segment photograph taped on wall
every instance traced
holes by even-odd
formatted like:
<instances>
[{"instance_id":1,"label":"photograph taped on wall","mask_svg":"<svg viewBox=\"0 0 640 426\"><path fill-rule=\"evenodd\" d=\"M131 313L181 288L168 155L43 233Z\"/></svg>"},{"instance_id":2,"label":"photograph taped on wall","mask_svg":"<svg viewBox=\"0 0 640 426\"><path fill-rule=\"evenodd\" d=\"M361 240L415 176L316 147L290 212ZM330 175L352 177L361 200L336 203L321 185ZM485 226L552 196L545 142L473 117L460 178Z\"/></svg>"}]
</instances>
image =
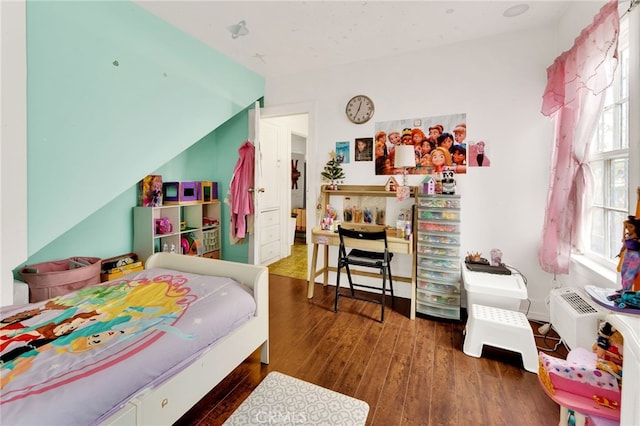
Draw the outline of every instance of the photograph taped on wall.
<instances>
[{"instance_id":1,"label":"photograph taped on wall","mask_svg":"<svg viewBox=\"0 0 640 426\"><path fill-rule=\"evenodd\" d=\"M418 174L422 175L445 170L454 170L456 174L466 174L467 162L467 136L466 113L439 116L396 120L375 123L375 175L389 175L402 174L402 169L394 167L395 147L399 145L413 145L416 157L416 167L408 169L408 174ZM444 165L436 166L432 163L431 156L435 152L445 157Z\"/></svg>"},{"instance_id":2,"label":"photograph taped on wall","mask_svg":"<svg viewBox=\"0 0 640 426\"><path fill-rule=\"evenodd\" d=\"M350 142L346 141L336 142L336 159L338 163L343 164L350 164L350 159L349 148Z\"/></svg>"},{"instance_id":3,"label":"photograph taped on wall","mask_svg":"<svg viewBox=\"0 0 640 426\"><path fill-rule=\"evenodd\" d=\"M354 149L355 153L354 157L355 161L373 161L373 138L355 138L355 145Z\"/></svg>"},{"instance_id":4,"label":"photograph taped on wall","mask_svg":"<svg viewBox=\"0 0 640 426\"><path fill-rule=\"evenodd\" d=\"M489 167L491 164L488 154L488 149L489 147L486 141L481 140L477 142L471 142L468 147L468 167Z\"/></svg>"}]
</instances>

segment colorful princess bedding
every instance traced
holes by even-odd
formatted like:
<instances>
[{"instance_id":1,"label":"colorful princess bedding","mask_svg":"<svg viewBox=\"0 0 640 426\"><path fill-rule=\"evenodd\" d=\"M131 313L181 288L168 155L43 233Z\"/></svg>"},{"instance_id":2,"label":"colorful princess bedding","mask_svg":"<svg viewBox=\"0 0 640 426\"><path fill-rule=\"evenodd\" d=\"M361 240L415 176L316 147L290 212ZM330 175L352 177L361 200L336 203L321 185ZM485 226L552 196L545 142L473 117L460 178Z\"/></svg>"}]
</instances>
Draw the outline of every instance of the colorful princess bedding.
<instances>
[{"instance_id":1,"label":"colorful princess bedding","mask_svg":"<svg viewBox=\"0 0 640 426\"><path fill-rule=\"evenodd\" d=\"M26 305L0 308L0 412L3 425L80 425L95 424L105 419L138 392L162 383L198 358L202 351L254 316L256 306L251 289L230 278L206 276L161 269L151 269L129 275L121 279L89 287L47 301Z\"/></svg>"}]
</instances>

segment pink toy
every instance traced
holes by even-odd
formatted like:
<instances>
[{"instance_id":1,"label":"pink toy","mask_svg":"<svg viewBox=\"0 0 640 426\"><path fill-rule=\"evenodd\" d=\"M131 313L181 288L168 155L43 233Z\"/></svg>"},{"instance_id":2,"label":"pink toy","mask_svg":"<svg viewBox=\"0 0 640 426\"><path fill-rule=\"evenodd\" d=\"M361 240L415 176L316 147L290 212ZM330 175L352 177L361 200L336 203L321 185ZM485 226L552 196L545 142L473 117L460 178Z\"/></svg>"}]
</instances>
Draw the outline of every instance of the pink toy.
<instances>
[{"instance_id":1,"label":"pink toy","mask_svg":"<svg viewBox=\"0 0 640 426\"><path fill-rule=\"evenodd\" d=\"M189 252L189 243L185 237L181 237L181 253L184 254L188 254Z\"/></svg>"},{"instance_id":2,"label":"pink toy","mask_svg":"<svg viewBox=\"0 0 640 426\"><path fill-rule=\"evenodd\" d=\"M171 233L173 229L172 227L172 223L170 221L167 217L162 217L164 218L155 219L155 232L159 235Z\"/></svg>"},{"instance_id":3,"label":"pink toy","mask_svg":"<svg viewBox=\"0 0 640 426\"><path fill-rule=\"evenodd\" d=\"M621 391L617 379L612 375L596 367L597 357L595 353L583 348L577 348L570 351L566 360L553 357L541 352L539 354L539 379L547 395L564 409L572 409L584 415L593 416L619 421L620 417L620 411Z\"/></svg>"}]
</instances>

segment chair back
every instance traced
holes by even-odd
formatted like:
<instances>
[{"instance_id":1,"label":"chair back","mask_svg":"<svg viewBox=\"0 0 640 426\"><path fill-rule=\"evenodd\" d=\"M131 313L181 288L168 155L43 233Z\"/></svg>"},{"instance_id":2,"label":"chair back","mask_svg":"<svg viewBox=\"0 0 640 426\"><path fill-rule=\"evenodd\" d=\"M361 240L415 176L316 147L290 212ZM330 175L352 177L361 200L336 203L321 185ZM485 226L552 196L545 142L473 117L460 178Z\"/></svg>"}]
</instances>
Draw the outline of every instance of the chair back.
<instances>
[{"instance_id":1,"label":"chair back","mask_svg":"<svg viewBox=\"0 0 640 426\"><path fill-rule=\"evenodd\" d=\"M338 232L340 240L340 256L346 256L346 246L351 247L374 251L387 252L388 248L387 238L385 229L372 231L367 231L348 229L338 226Z\"/></svg>"}]
</instances>

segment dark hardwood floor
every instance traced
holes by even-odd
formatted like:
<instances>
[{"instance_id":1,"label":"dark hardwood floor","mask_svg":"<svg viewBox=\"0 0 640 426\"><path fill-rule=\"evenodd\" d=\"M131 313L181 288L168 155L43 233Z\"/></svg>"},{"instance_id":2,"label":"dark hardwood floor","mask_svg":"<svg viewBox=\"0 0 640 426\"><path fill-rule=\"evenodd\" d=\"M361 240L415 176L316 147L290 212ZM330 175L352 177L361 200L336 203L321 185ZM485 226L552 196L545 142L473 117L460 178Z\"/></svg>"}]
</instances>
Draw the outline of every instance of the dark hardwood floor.
<instances>
[{"instance_id":1,"label":"dark hardwood floor","mask_svg":"<svg viewBox=\"0 0 640 426\"><path fill-rule=\"evenodd\" d=\"M341 298L339 313L333 313L333 288L316 284L315 296L311 301L306 298L306 281L270 274L270 365L260 365L258 353L253 354L176 423L180 425L218 425L223 423L270 371L277 371L365 401L371 406L366 425L558 425L559 407L546 396L538 382L537 375L523 370L520 356L513 353L485 347L482 358L469 357L462 352L464 323L460 322L445 322L419 318L413 321L407 318L408 303L396 303L395 309L385 311L385 323L379 323L380 306L371 303ZM567 355L562 346L562 353L552 353L560 358ZM539 340L538 346L553 345Z\"/></svg>"}]
</instances>

